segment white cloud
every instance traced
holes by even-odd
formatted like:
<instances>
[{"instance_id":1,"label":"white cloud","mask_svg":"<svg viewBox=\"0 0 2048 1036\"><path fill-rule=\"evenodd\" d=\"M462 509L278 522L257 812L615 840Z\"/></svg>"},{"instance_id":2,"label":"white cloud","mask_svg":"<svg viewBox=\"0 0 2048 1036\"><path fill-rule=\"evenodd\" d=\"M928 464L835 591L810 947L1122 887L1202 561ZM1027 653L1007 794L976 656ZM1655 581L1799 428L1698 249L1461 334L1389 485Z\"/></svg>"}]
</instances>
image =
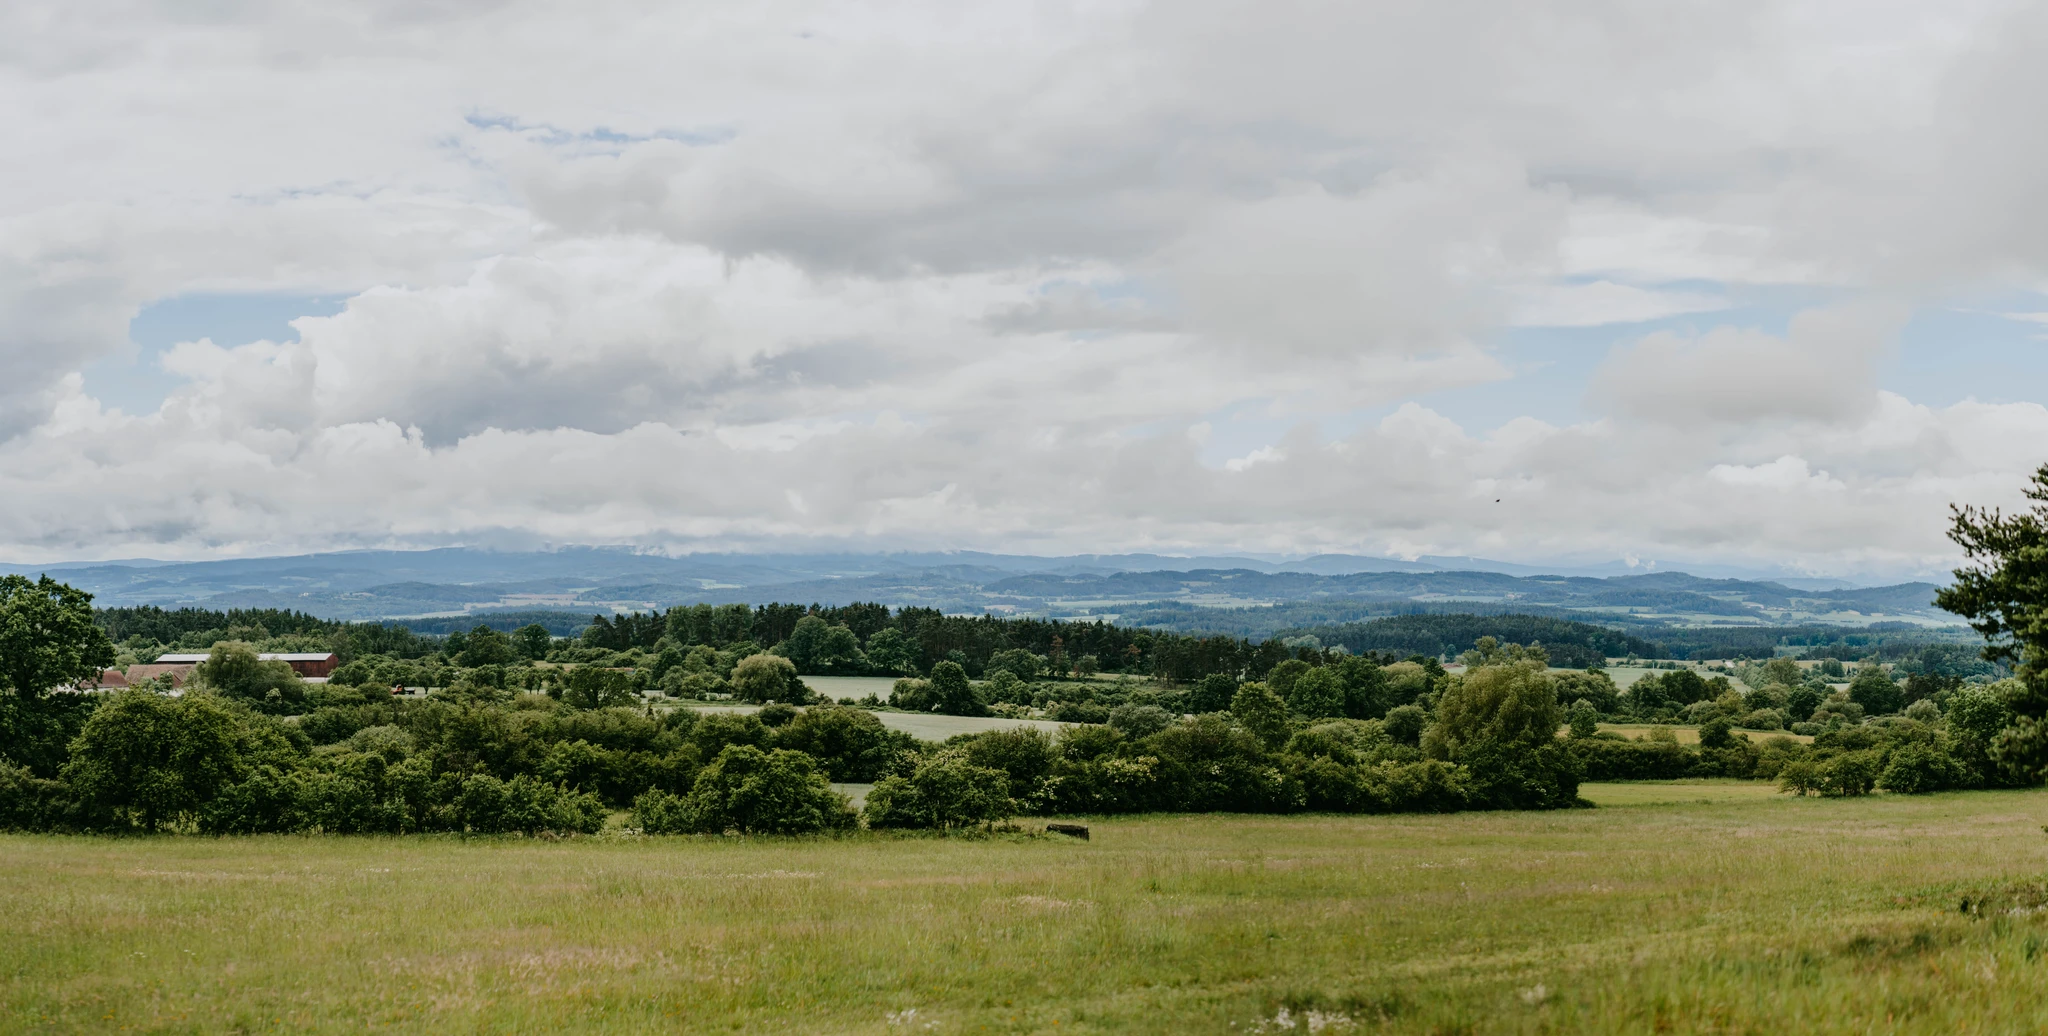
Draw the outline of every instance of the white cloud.
<instances>
[{"instance_id":1,"label":"white cloud","mask_svg":"<svg viewBox=\"0 0 2048 1036\"><path fill-rule=\"evenodd\" d=\"M1807 311L1796 316L1783 337L1758 330L1723 326L1693 338L1660 331L1615 351L1595 375L1590 394L1604 408L1645 422L1683 426L1784 421L1841 422L1859 419L1877 404L1876 363L1891 349L1906 315L1899 306L1872 305Z\"/></svg>"},{"instance_id":2,"label":"white cloud","mask_svg":"<svg viewBox=\"0 0 2048 1036\"><path fill-rule=\"evenodd\" d=\"M1602 279L1594 282L1544 285L1516 290L1517 302L1508 321L1518 327L1591 327L1612 324L1642 322L1681 314L1710 312L1728 308L1727 298L1698 292L1647 289Z\"/></svg>"},{"instance_id":3,"label":"white cloud","mask_svg":"<svg viewBox=\"0 0 2048 1036\"><path fill-rule=\"evenodd\" d=\"M0 555L246 552L377 544L580 542L756 546L805 540L1019 549L1243 548L1764 560L1921 570L1948 557L1940 516L1947 500L2009 501L2048 425L2038 404L1928 406L1879 390L1879 369L1911 309L1956 289L2047 284L2048 151L2026 127L2048 15L1994 4L1891 9L1810 4L1532 5L1038 4L974 8L856 4L270 4L196 15L36 1L0 9L0 130L15 142L0 168ZM163 357L183 383L155 415L115 415L83 394L77 370L125 347L126 320L150 301L198 291L342 294L343 312L297 321L297 342L183 342ZM1494 342L1503 328L1591 329L1691 315L1693 326L1616 345L1585 389L1594 420L1534 420ZM1758 290L1796 289L1830 298L1779 333L1718 315ZM1454 422L1448 398L1478 385L1501 404ZM1232 433L1226 413L1269 423Z\"/></svg>"}]
</instances>

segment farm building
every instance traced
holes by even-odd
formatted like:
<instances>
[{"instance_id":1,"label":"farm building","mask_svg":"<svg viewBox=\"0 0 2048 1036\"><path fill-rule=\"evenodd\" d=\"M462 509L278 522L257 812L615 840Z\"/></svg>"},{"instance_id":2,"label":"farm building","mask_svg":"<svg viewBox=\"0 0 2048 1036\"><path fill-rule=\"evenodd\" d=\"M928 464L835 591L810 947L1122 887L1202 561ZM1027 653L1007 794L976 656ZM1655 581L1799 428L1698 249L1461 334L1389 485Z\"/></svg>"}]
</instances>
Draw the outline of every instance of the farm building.
<instances>
[{"instance_id":1,"label":"farm building","mask_svg":"<svg viewBox=\"0 0 2048 1036\"><path fill-rule=\"evenodd\" d=\"M307 653L260 653L258 657L266 661L284 661L301 677L328 677L339 661L333 652L311 652ZM195 665L207 660L209 653L176 653L161 655L156 660L157 665Z\"/></svg>"}]
</instances>

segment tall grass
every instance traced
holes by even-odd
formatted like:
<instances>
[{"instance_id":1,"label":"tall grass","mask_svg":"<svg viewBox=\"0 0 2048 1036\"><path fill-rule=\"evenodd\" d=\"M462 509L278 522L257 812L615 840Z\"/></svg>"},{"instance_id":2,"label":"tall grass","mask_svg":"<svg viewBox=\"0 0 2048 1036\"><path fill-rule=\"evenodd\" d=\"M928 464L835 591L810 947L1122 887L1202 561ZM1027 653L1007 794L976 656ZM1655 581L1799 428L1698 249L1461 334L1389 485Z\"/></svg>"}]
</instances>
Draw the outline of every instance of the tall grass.
<instances>
[{"instance_id":1,"label":"tall grass","mask_svg":"<svg viewBox=\"0 0 2048 1036\"><path fill-rule=\"evenodd\" d=\"M2000 792L1822 801L1756 797L1654 784L1607 794L1608 808L1560 813L1389 817L1156 817L1096 822L1092 841L1013 836L976 840L857 835L838 840L327 838L0 837L0 1030L311 1031L1177 1032L1284 1031L1504 1032L2020 1032L2048 1028L2048 913L2042 913L2048 792Z\"/></svg>"}]
</instances>

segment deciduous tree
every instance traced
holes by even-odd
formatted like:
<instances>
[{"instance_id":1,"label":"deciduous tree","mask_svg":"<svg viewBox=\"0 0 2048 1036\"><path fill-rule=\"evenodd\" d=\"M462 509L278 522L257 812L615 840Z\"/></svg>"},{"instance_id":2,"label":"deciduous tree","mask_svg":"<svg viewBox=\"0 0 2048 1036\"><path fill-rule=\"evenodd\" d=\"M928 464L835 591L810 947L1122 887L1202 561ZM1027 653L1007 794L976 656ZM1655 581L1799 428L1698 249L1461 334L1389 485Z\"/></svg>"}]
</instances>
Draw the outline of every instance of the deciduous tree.
<instances>
[{"instance_id":1,"label":"deciduous tree","mask_svg":"<svg viewBox=\"0 0 2048 1036\"><path fill-rule=\"evenodd\" d=\"M104 631L94 624L91 606L92 595L44 576L34 583L21 575L0 576L0 674L21 704L34 705L53 689L95 679L101 671L115 663L114 648Z\"/></svg>"}]
</instances>

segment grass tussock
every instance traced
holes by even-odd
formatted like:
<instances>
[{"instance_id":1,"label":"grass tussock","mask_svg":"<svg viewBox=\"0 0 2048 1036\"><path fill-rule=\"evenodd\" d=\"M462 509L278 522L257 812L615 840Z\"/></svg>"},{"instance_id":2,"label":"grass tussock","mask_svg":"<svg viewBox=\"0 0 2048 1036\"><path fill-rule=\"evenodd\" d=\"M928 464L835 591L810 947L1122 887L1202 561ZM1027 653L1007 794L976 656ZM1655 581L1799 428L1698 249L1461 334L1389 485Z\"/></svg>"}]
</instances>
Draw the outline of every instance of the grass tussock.
<instances>
[{"instance_id":1,"label":"grass tussock","mask_svg":"<svg viewBox=\"0 0 2048 1036\"><path fill-rule=\"evenodd\" d=\"M1990 792L1829 800L1756 797L1705 785L1588 789L1605 808L1541 813L1377 817L1165 816L1094 821L1091 842L1019 831L960 838L861 833L796 839L616 836L564 840L273 836L217 839L6 836L0 846L0 1028L9 1031L486 1031L1524 1033L2018 1032L2048 1028L2048 792Z\"/></svg>"}]
</instances>

